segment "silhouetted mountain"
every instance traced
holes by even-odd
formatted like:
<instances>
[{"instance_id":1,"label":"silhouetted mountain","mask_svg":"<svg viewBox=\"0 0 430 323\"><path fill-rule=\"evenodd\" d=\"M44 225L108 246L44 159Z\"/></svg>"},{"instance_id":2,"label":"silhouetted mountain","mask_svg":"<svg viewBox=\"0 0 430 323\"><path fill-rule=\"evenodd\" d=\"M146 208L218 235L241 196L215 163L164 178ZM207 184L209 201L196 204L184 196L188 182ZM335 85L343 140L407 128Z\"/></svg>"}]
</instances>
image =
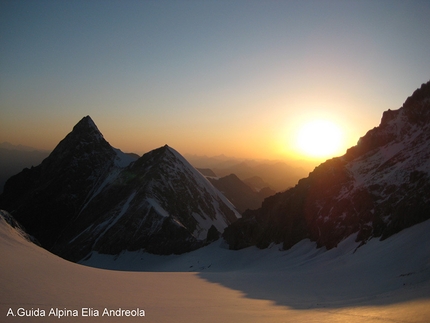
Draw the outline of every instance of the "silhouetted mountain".
<instances>
[{"instance_id":1,"label":"silhouetted mountain","mask_svg":"<svg viewBox=\"0 0 430 323\"><path fill-rule=\"evenodd\" d=\"M207 168L196 168L200 173L206 177L217 177L217 176L211 169Z\"/></svg>"},{"instance_id":2,"label":"silhouetted mountain","mask_svg":"<svg viewBox=\"0 0 430 323\"><path fill-rule=\"evenodd\" d=\"M3 142L1 143L0 144L0 149L5 149L23 151L30 151L30 152L34 151L38 151L39 150L33 147L22 145L16 145L12 144L9 142ZM41 151L40 149L39 151Z\"/></svg>"},{"instance_id":3,"label":"silhouetted mountain","mask_svg":"<svg viewBox=\"0 0 430 323\"><path fill-rule=\"evenodd\" d=\"M134 153L125 153L126 155L134 159L138 159L140 156L138 154Z\"/></svg>"},{"instance_id":4,"label":"silhouetted mountain","mask_svg":"<svg viewBox=\"0 0 430 323\"><path fill-rule=\"evenodd\" d=\"M3 193L0 197L0 207L10 212L33 235L39 240L44 247L68 259L76 261L95 252L115 254L125 250L133 250L144 249L150 252L164 254L185 252L202 246L206 241L215 239L226 226L237 219L238 214L228 200L180 155L170 147L165 146L144 155L138 159L110 146L89 116L81 120L40 165L23 171L8 180Z\"/></svg>"},{"instance_id":5,"label":"silhouetted mountain","mask_svg":"<svg viewBox=\"0 0 430 323\"><path fill-rule=\"evenodd\" d=\"M329 160L317 167L308 177L301 180L295 187L266 199L260 209L246 212L243 217L225 230L224 237L232 249L239 249L253 244L265 248L272 242L283 243L284 248L289 248L300 240L308 238L327 248L332 248L351 234L357 234L356 240L364 243L373 237L387 238L403 229L430 218L430 81L412 94L398 110L384 112L380 125L370 131L353 147L343 156Z\"/></svg>"},{"instance_id":6,"label":"silhouetted mountain","mask_svg":"<svg viewBox=\"0 0 430 323\"><path fill-rule=\"evenodd\" d=\"M255 191L248 185L242 181L234 174L229 175L221 178L208 178L210 182L228 198L235 206L240 213L242 213L248 209L256 209L260 207L263 200L267 197L276 193L276 192L268 188L259 192Z\"/></svg>"},{"instance_id":7,"label":"silhouetted mountain","mask_svg":"<svg viewBox=\"0 0 430 323\"><path fill-rule=\"evenodd\" d=\"M283 191L295 185L299 179L308 174L304 169L293 167L283 162L268 162L256 164L255 166L251 166L247 161L223 169L213 168L213 171L221 177L233 173L243 180L251 178L255 176L262 178L265 182L269 183L270 187L276 191Z\"/></svg>"},{"instance_id":8,"label":"silhouetted mountain","mask_svg":"<svg viewBox=\"0 0 430 323\"><path fill-rule=\"evenodd\" d=\"M39 240L44 247L51 249L63 231L76 216L85 204L87 199L91 196L110 173L133 160L118 150L113 149L103 137L89 116L81 120L40 165L27 169L12 177L6 182L3 193L0 197L2 208L8 211L13 215L25 226L27 230Z\"/></svg>"},{"instance_id":9,"label":"silhouetted mountain","mask_svg":"<svg viewBox=\"0 0 430 323\"><path fill-rule=\"evenodd\" d=\"M198 168L210 168L217 176L222 177L227 176L231 174L235 174L243 181L256 176L261 178L267 184L261 187L269 187L278 192L283 191L297 184L298 180L309 174L309 172L315 167L314 163L301 161L289 161L287 162L279 161L244 159L221 156L213 157L207 157L203 156L187 155L187 159L193 165Z\"/></svg>"},{"instance_id":10,"label":"silhouetted mountain","mask_svg":"<svg viewBox=\"0 0 430 323\"><path fill-rule=\"evenodd\" d=\"M258 191L262 190L263 189L267 190L268 188L271 192L270 185L266 182L264 182L262 178L258 176L252 176L252 177L244 179L243 182L245 183L253 189L253 190ZM274 191L274 193L266 196L274 195L277 192Z\"/></svg>"}]
</instances>

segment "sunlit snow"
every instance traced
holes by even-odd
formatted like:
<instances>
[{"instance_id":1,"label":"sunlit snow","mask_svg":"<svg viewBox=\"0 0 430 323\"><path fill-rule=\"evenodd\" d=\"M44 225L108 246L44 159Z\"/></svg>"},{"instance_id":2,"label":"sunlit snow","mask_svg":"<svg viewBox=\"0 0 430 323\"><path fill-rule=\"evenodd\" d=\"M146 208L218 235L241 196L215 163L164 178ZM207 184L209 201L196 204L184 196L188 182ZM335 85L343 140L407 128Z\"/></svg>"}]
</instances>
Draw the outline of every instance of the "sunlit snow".
<instances>
[{"instance_id":1,"label":"sunlit snow","mask_svg":"<svg viewBox=\"0 0 430 323\"><path fill-rule=\"evenodd\" d=\"M200 322L212 323L219 322L269 322L427 322L430 315L430 220L405 230L382 242L374 239L358 249L353 236L345 240L336 248L330 250L316 249L314 243L304 240L288 251L280 251L278 245L273 245L268 249L247 248L241 251L227 250L221 240L204 248L179 256L156 256L140 252L124 253L117 257L93 254L86 264L119 269L142 270L147 272L122 271L98 269L68 262L25 240L0 218L0 306L0 322L149 322L153 323ZM21 307L27 309L79 309L79 317L17 317L5 316L10 308L15 311ZM105 309L144 309L146 317L81 317L81 308Z\"/></svg>"}]
</instances>

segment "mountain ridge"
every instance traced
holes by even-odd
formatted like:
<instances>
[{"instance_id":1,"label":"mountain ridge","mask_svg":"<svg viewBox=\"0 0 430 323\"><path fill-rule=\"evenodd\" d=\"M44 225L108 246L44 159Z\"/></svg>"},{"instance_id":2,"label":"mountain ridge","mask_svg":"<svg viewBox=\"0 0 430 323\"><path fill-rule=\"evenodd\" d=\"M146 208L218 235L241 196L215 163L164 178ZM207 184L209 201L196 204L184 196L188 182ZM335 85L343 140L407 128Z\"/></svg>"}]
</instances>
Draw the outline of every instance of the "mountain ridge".
<instances>
[{"instance_id":1,"label":"mountain ridge","mask_svg":"<svg viewBox=\"0 0 430 323\"><path fill-rule=\"evenodd\" d=\"M243 218L228 227L223 235L231 249L239 249L253 245L264 248L273 243L283 243L283 248L288 249L299 241L308 238L329 249L337 246L339 242L352 234L357 233L357 240L364 244L370 239L377 238L384 239L405 228L428 219L430 215L430 199L428 195L430 188L430 127L428 121L430 113L430 81L412 94L398 110L384 112L379 126L367 132L359 141L357 145L347 150L345 155L328 160L320 165L306 178L301 179L296 186L286 191L267 198L260 209L243 214Z\"/></svg>"},{"instance_id":2,"label":"mountain ridge","mask_svg":"<svg viewBox=\"0 0 430 323\"><path fill-rule=\"evenodd\" d=\"M107 253L118 253L125 250L145 249L150 252L165 254L186 252L197 248L218 237L225 227L240 216L228 200L217 190L175 150L166 145L137 158L110 146L90 117L86 116L81 119L41 164L11 177L6 183L4 192L0 197L1 208L7 210L35 236L45 248L69 260L78 261L95 250Z\"/></svg>"}]
</instances>

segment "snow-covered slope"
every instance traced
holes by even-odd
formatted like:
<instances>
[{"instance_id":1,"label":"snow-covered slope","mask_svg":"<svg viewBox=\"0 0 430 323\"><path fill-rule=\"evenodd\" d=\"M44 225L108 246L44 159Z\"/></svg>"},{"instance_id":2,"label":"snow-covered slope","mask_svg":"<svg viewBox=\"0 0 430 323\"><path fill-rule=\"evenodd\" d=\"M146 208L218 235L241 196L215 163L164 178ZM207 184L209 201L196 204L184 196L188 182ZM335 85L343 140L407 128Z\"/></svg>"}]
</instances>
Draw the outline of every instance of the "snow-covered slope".
<instances>
[{"instance_id":1,"label":"snow-covered slope","mask_svg":"<svg viewBox=\"0 0 430 323\"><path fill-rule=\"evenodd\" d=\"M289 248L302 239L308 238L327 248L333 248L353 233L357 233L357 241L364 243L374 237L386 238L406 228L430 218L430 81L412 94L398 110L384 112L380 125L363 136L355 147L350 148L344 156L329 160L317 167L308 177L301 180L294 188L268 198L264 201L261 209L244 215L242 220L235 223L225 231L224 236L231 248L237 249L252 245L266 247L272 242L283 243L284 248Z\"/></svg>"},{"instance_id":2,"label":"snow-covered slope","mask_svg":"<svg viewBox=\"0 0 430 323\"><path fill-rule=\"evenodd\" d=\"M341 243L337 248L326 251L322 248L316 250L315 243L305 240L288 251L280 251L278 246L263 250L252 247L239 251L232 251L220 246L221 241L183 255L158 256L136 252L125 252L117 258L105 255L88 260L119 268L128 264L128 270L148 270L152 272L132 272L104 270L84 266L68 262L27 241L0 216L0 313L2 322L59 322L58 315L47 316L52 309L76 311L76 316L62 316L60 322L140 322L173 323L216 322L235 323L316 322L320 323L345 322L355 323L388 322L425 323L430 315L430 246L428 232L430 225L428 221L405 230L382 242L375 239L353 252L358 245L353 236ZM105 308L109 310L145 310L145 317L117 316L113 317L101 316ZM44 311L46 316L13 317L6 314L11 310L16 316L20 308L29 312ZM82 316L86 308L99 311L99 316Z\"/></svg>"},{"instance_id":3,"label":"snow-covered slope","mask_svg":"<svg viewBox=\"0 0 430 323\"><path fill-rule=\"evenodd\" d=\"M32 243L39 245L39 242L33 237L28 234L25 230L20 223L18 223L14 217L10 215L7 211L1 210L0 211L0 220L4 222L2 225L10 231L7 231L13 235L17 235Z\"/></svg>"}]
</instances>

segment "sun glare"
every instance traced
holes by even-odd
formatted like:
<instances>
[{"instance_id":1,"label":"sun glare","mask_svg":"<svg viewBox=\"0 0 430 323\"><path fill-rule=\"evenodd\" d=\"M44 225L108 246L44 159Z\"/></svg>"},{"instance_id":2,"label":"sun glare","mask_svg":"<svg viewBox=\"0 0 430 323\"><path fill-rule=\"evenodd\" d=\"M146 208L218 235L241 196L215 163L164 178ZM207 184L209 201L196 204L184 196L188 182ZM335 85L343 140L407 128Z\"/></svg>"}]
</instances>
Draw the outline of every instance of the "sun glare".
<instances>
[{"instance_id":1,"label":"sun glare","mask_svg":"<svg viewBox=\"0 0 430 323\"><path fill-rule=\"evenodd\" d=\"M304 124L298 131L296 141L296 146L301 153L309 157L316 158L334 157L338 153L342 146L342 132L339 126L332 122L327 120L315 120Z\"/></svg>"}]
</instances>

